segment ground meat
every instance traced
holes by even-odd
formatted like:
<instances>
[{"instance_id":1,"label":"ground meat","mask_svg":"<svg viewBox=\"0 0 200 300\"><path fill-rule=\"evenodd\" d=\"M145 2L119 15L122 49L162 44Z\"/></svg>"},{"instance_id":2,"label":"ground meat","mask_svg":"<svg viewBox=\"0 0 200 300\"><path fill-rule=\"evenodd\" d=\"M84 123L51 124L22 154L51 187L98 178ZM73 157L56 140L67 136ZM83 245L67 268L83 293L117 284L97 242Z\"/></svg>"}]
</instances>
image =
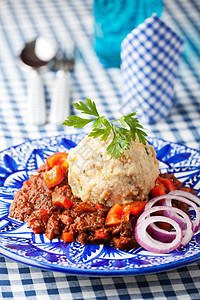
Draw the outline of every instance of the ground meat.
<instances>
[{"instance_id":1,"label":"ground meat","mask_svg":"<svg viewBox=\"0 0 200 300\"><path fill-rule=\"evenodd\" d=\"M123 237L124 237L128 236L128 237L132 235L133 233L133 228L131 222L123 222L121 223L122 225L120 236Z\"/></svg>"},{"instance_id":2,"label":"ground meat","mask_svg":"<svg viewBox=\"0 0 200 300\"><path fill-rule=\"evenodd\" d=\"M45 164L38 169L38 175L32 175L29 180L25 182L20 190L16 194L10 208L10 216L21 221L26 221L34 233L45 233L45 236L50 239L57 238L61 238L63 233L70 232L74 237L75 241L85 244L104 244L111 245L119 249L128 251L129 250L138 247L134 234L134 230L138 215L135 216L131 215L129 221L123 221L119 224L110 226L105 226L105 220L110 207L100 204L95 204L91 202L83 202L74 196L68 183L67 175L60 184L51 189L48 189L43 179L44 172L48 170ZM69 208L59 207L52 202L52 195L57 193L66 196L74 204ZM180 183L173 174L168 174L166 173L159 176L172 179L177 189L183 189ZM181 202L174 201L173 205L178 207L185 211L187 211L188 206ZM103 237L98 237L94 234L96 230L101 230L103 233Z\"/></svg>"},{"instance_id":3,"label":"ground meat","mask_svg":"<svg viewBox=\"0 0 200 300\"><path fill-rule=\"evenodd\" d=\"M61 223L59 219L58 215L54 215L54 213L49 219L47 223L46 231L45 234L47 238L52 239L58 237L60 234L62 229L61 227Z\"/></svg>"},{"instance_id":4,"label":"ground meat","mask_svg":"<svg viewBox=\"0 0 200 300\"><path fill-rule=\"evenodd\" d=\"M101 228L103 227L105 223L105 219L100 217L95 214L94 216L93 214L91 215L86 214L82 217L77 217L74 221L74 231L77 232L81 232L94 231L99 228Z\"/></svg>"},{"instance_id":5,"label":"ground meat","mask_svg":"<svg viewBox=\"0 0 200 300\"><path fill-rule=\"evenodd\" d=\"M113 240L113 244L115 248L117 248L121 250L126 250L126 251L137 247L138 246L137 241L135 244L135 241L130 237L125 237L115 238L114 236Z\"/></svg>"}]
</instances>

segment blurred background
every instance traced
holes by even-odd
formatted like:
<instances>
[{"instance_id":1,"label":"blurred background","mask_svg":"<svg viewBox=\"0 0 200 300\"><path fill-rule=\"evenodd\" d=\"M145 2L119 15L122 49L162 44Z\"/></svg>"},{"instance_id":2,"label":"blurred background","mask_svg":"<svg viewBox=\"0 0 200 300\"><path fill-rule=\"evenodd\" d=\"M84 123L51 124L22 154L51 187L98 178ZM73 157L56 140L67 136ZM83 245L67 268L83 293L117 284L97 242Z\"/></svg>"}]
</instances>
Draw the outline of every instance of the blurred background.
<instances>
[{"instance_id":1,"label":"blurred background","mask_svg":"<svg viewBox=\"0 0 200 300\"><path fill-rule=\"evenodd\" d=\"M145 126L149 135L159 137L169 141L182 143L199 150L200 134L200 76L199 53L200 48L199 29L199 14L200 4L198 0L129 1L71 0L48 0L44 1L36 0L1 0L0 5L0 130L0 150L20 143L26 140L55 135L70 131L66 127L53 124L48 121L52 100L57 71L53 70L40 73L45 95L45 100L47 119L45 123L39 126L31 124L27 121L27 82L28 74L20 65L19 56L26 43L31 41L41 36L55 42L58 48L64 51L65 47L69 42L73 42L76 48L75 64L74 69L70 74L70 83L68 87L70 94L67 99L71 99L69 103L83 100L87 97L95 101L100 113L111 119L117 117L120 111L122 95L122 81L120 68L120 44L124 37L147 17L151 16L152 12L156 12L184 41L184 46L182 58L179 68L178 82L175 87L175 103L168 117L160 120L155 124ZM74 113L71 103L69 112Z\"/></svg>"}]
</instances>

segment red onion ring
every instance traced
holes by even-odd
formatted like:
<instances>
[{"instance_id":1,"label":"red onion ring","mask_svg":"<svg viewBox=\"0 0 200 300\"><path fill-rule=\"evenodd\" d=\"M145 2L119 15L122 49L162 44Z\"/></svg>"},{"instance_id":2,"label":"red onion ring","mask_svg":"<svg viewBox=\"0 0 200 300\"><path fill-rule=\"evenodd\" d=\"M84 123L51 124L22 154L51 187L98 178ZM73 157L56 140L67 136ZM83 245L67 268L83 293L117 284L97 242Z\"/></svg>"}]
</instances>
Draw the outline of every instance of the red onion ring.
<instances>
[{"instance_id":1,"label":"red onion ring","mask_svg":"<svg viewBox=\"0 0 200 300\"><path fill-rule=\"evenodd\" d=\"M197 198L197 196L185 191L181 190L174 190L172 191L168 194L172 194L185 197L186 198L191 200L196 203L196 204L200 206L200 200L198 196Z\"/></svg>"},{"instance_id":2,"label":"red onion ring","mask_svg":"<svg viewBox=\"0 0 200 300\"><path fill-rule=\"evenodd\" d=\"M198 230L200 225L200 212L196 204L190 200L186 199L185 197L179 196L176 194L177 195L171 198L173 199L165 199L163 203L163 205L165 205L171 207L172 207L172 203L171 200L177 200L187 204L193 208L196 214L196 219L194 220L192 220L193 231L195 234ZM175 220L180 225L182 229L186 229L184 228L186 227L182 226L183 219L180 216L175 213L176 214L169 212L171 211L165 211L165 215ZM173 195L172 193L171 195Z\"/></svg>"},{"instance_id":3,"label":"red onion ring","mask_svg":"<svg viewBox=\"0 0 200 300\"><path fill-rule=\"evenodd\" d=\"M156 206L144 211L140 216L137 221L136 226L145 220L147 218L151 218L150 214L154 212L161 211L161 210L173 213L180 214L183 218L187 225L186 230L182 230L183 236L181 243L181 247L187 244L191 239L193 235L192 224L191 220L187 214L180 209L174 207L160 206ZM162 241L168 239L166 240L170 241L175 237L174 234L176 233L166 231L162 232L159 227L155 226L153 229L154 231L153 236L158 239ZM168 221L172 218L167 217L167 218L165 222L172 224ZM151 232L152 232L152 226L151 228ZM152 225L151 223L148 225Z\"/></svg>"},{"instance_id":4,"label":"red onion ring","mask_svg":"<svg viewBox=\"0 0 200 300\"><path fill-rule=\"evenodd\" d=\"M200 205L200 200L198 196L197 198L197 196L185 191L179 190L175 190L168 193L176 196L182 196L192 201L192 203L195 202L199 207ZM200 227L200 211L197 206L197 212L195 209L196 215L196 220L199 220L199 225L198 222L193 222L195 223L194 228L194 233L196 233Z\"/></svg>"},{"instance_id":5,"label":"red onion ring","mask_svg":"<svg viewBox=\"0 0 200 300\"><path fill-rule=\"evenodd\" d=\"M196 219L193 222L193 229L194 233L196 233L200 227L200 212L198 208L195 204L196 202L199 206L200 204L200 199L196 196L188 192L183 191L179 190L175 190L173 191L172 191L168 194L156 197L151 199L146 205L144 210L146 211L147 209L151 208L154 204L160 200L164 200L165 203L165 205L167 200L178 200L186 203L191 206L192 206L195 211L196 215ZM177 214L175 215L170 215L170 217L176 220L179 224L182 230L183 228L183 231L186 227L186 224L183 218L179 216ZM169 216L168 212L165 212L166 215ZM185 197L183 198L179 198L180 196ZM189 202L186 201L191 201ZM183 200L184 198L184 202Z\"/></svg>"},{"instance_id":6,"label":"red onion ring","mask_svg":"<svg viewBox=\"0 0 200 300\"><path fill-rule=\"evenodd\" d=\"M174 190L168 194L156 197L150 200L146 205L144 211L140 216L137 221L135 229L135 237L139 244L147 250L158 253L168 253L178 248L187 244L191 239L194 233L196 233L200 227L200 213L199 209L197 205L200 205L200 199L196 196L188 192L180 190ZM183 202L187 204L193 208L196 214L196 218L192 221L186 213L180 209L172 206L172 200L177 200ZM160 228L153 223L157 222L161 222L159 221L169 223L174 227L175 231L171 231L169 232ZM150 216L151 213L155 212L164 210L164 216ZM164 200L162 205L152 206L160 200Z\"/></svg>"},{"instance_id":7,"label":"red onion ring","mask_svg":"<svg viewBox=\"0 0 200 300\"><path fill-rule=\"evenodd\" d=\"M183 234L181 229L178 223L177 223L173 220L163 216L152 216L144 219L136 225L135 230L135 237L139 244L144 248L149 251L156 253L162 253L160 254L168 253L178 248L181 244L181 242L183 238ZM172 242L168 243L164 243L154 239L149 235L147 231L147 227L151 224L158 221L161 222L168 222L173 226L176 231L176 236L174 240Z\"/></svg>"},{"instance_id":8,"label":"red onion ring","mask_svg":"<svg viewBox=\"0 0 200 300\"><path fill-rule=\"evenodd\" d=\"M144 211L148 210L149 208L153 207L154 204L159 201L162 200L164 201L166 199L173 199L173 196L168 194L160 196L158 196L151 199L146 205ZM178 222L181 228L181 229L185 229L186 228L186 224L183 218L182 218L177 215Z\"/></svg>"}]
</instances>

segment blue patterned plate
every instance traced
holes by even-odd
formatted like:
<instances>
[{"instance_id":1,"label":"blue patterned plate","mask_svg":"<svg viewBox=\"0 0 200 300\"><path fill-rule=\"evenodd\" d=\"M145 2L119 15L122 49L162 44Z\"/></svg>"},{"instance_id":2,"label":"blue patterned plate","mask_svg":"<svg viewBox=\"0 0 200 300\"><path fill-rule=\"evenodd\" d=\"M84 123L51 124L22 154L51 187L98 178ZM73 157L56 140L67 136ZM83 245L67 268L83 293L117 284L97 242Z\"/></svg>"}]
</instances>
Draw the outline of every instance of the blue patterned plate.
<instances>
[{"instance_id":1,"label":"blue patterned plate","mask_svg":"<svg viewBox=\"0 0 200 300\"><path fill-rule=\"evenodd\" d=\"M196 261L200 258L200 232L198 232L186 246L169 254L161 255L151 253L140 247L129 252L120 251L112 247L100 245L84 245L77 243L65 243L58 239L49 240L42 234L34 234L25 223L9 218L9 207L16 192L29 177L40 165L44 163L46 158L54 152L63 151L67 151L78 143L83 138L83 134L75 135L62 135L55 137L45 138L26 142L22 144L8 149L0 153L0 252L1 254L17 261L36 267L47 270L63 272L69 274L95 276L111 276L145 274L167 270L183 266ZM200 194L200 152L182 145L171 143L158 139L149 139L150 143L155 147L160 164L161 172L175 173L176 177L183 181L185 186L192 187Z\"/></svg>"}]
</instances>

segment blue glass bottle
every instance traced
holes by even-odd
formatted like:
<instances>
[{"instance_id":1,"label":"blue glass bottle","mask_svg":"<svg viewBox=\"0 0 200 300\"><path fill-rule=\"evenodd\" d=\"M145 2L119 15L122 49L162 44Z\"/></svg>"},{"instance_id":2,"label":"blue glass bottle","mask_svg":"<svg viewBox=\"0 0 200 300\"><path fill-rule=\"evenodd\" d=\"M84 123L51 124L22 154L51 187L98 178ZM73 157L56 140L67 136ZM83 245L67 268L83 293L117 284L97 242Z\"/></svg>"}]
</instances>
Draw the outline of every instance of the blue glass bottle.
<instances>
[{"instance_id":1,"label":"blue glass bottle","mask_svg":"<svg viewBox=\"0 0 200 300\"><path fill-rule=\"evenodd\" d=\"M94 48L98 57L103 65L108 68L115 67L120 67L120 59L121 43L128 33L130 32L146 19L152 15L152 13L156 13L160 17L162 13L163 5L163 0L94 0Z\"/></svg>"}]
</instances>

